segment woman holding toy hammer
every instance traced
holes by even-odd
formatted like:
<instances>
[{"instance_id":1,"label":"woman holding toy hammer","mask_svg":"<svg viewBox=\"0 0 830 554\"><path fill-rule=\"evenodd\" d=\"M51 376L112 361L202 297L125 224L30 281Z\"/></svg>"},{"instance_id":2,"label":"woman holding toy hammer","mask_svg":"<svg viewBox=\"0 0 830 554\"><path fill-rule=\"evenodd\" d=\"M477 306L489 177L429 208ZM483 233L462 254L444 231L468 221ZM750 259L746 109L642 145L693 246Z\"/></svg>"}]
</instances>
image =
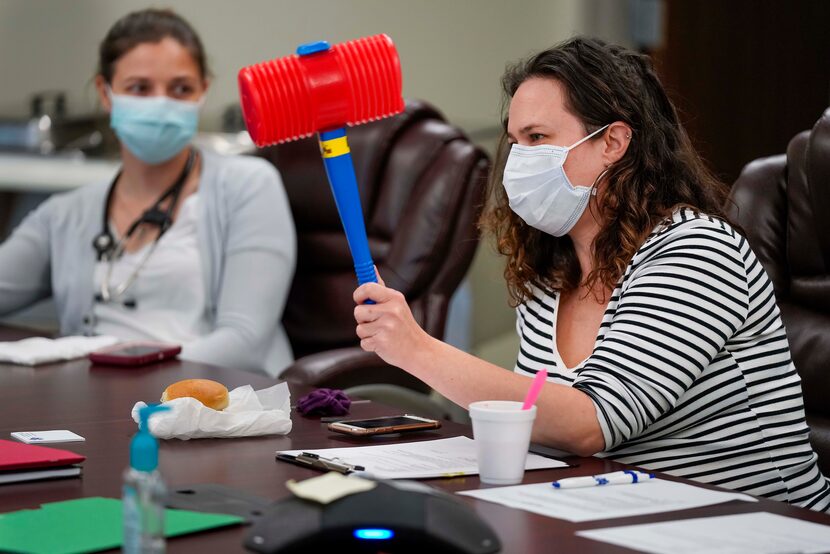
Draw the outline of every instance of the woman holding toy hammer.
<instances>
[{"instance_id":1,"label":"woman holding toy hammer","mask_svg":"<svg viewBox=\"0 0 830 554\"><path fill-rule=\"evenodd\" d=\"M355 291L357 331L362 347L409 372L461 406L480 400L522 400L528 386L528 377L545 368L550 376L538 399L532 440L583 455L596 455L822 511L830 510L830 483L819 471L808 437L799 377L793 366L771 283L741 233L730 225L722 210L728 189L707 170L694 149L647 57L594 39L575 38L511 67L502 80L508 103L502 161L495 166L490 206L482 222L507 260L505 277L517 310L517 328L521 341L515 370L511 373L443 343L420 330L401 294L380 284L365 284Z\"/></svg>"}]
</instances>

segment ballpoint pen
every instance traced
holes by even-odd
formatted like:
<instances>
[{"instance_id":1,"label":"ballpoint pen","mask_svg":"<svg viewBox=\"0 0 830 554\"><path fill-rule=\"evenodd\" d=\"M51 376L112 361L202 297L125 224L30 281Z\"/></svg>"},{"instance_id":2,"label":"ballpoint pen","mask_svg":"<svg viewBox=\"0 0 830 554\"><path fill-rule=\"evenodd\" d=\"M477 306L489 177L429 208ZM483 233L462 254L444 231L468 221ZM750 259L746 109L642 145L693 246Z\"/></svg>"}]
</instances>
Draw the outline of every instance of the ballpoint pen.
<instances>
[{"instance_id":1,"label":"ballpoint pen","mask_svg":"<svg viewBox=\"0 0 830 554\"><path fill-rule=\"evenodd\" d=\"M552 483L553 487L559 489L579 488L608 485L625 484L632 484L651 480L655 478L654 474L630 470L591 476L577 477L561 479Z\"/></svg>"},{"instance_id":2,"label":"ballpoint pen","mask_svg":"<svg viewBox=\"0 0 830 554\"><path fill-rule=\"evenodd\" d=\"M276 459L314 469L325 471L335 471L344 474L348 474L357 471L364 471L365 467L358 465L354 465L333 459L322 457L315 453L303 452L297 456L280 452L276 455Z\"/></svg>"}]
</instances>

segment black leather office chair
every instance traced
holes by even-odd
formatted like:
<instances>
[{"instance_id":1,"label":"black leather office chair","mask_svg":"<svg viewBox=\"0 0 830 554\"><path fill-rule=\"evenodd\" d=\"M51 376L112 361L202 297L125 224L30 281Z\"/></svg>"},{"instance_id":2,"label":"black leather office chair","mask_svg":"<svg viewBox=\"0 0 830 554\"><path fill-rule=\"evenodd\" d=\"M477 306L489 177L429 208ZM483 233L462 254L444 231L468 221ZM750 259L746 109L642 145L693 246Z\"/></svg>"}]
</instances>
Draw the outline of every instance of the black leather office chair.
<instances>
[{"instance_id":1,"label":"black leather office chair","mask_svg":"<svg viewBox=\"0 0 830 554\"><path fill-rule=\"evenodd\" d=\"M811 130L797 134L789 143L786 153L753 161L744 168L731 192L730 217L744 228L749 241L772 281L786 329L795 366L801 377L808 425L811 429L811 441L819 457L819 463L825 475L830 474L830 216L830 109L827 109Z\"/></svg>"},{"instance_id":2,"label":"black leather office chair","mask_svg":"<svg viewBox=\"0 0 830 554\"><path fill-rule=\"evenodd\" d=\"M423 102L410 101L401 115L348 129L348 135L361 195L371 253L385 284L404 293L418 322L432 336L443 337L450 298L467 271L478 244L477 219L481 210L489 162L486 154L446 121L437 110ZM362 351L355 333L352 294L357 285L349 249L323 167L316 137L265 149L260 154L280 168L298 231L298 267L282 320L298 360L282 374L287 380L317 386L345 388L378 383L394 384L426 393L428 386L399 369L388 366L374 354Z\"/></svg>"}]
</instances>

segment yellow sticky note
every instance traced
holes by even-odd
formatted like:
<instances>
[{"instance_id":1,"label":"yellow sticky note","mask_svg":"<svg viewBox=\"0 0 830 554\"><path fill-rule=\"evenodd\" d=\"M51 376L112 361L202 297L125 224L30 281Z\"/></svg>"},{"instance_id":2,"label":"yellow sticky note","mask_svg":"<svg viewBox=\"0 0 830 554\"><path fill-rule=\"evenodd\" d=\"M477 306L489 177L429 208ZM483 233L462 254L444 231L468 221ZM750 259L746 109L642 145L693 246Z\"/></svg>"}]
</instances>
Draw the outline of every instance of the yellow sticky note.
<instances>
[{"instance_id":1,"label":"yellow sticky note","mask_svg":"<svg viewBox=\"0 0 830 554\"><path fill-rule=\"evenodd\" d=\"M377 484L373 481L354 476L348 476L335 472L330 472L320 476L298 482L292 480L286 481L286 487L297 497L323 504L327 504L349 495L374 489Z\"/></svg>"}]
</instances>

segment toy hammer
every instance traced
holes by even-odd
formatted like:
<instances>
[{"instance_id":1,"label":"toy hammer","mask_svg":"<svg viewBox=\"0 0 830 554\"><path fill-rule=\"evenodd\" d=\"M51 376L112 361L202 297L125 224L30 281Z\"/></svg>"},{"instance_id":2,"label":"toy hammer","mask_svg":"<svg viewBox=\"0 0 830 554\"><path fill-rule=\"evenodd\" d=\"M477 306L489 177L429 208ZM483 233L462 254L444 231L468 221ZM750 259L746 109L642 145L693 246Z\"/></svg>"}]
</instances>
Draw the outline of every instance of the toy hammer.
<instances>
[{"instance_id":1,"label":"toy hammer","mask_svg":"<svg viewBox=\"0 0 830 554\"><path fill-rule=\"evenodd\" d=\"M394 115L404 110L400 63L394 44L387 35L377 35L331 46L324 41L300 45L295 54L240 69L238 80L243 113L249 133L258 147L301 139L318 132L321 152L339 215L345 230L359 284L377 281L368 243L360 199L345 128Z\"/></svg>"}]
</instances>

